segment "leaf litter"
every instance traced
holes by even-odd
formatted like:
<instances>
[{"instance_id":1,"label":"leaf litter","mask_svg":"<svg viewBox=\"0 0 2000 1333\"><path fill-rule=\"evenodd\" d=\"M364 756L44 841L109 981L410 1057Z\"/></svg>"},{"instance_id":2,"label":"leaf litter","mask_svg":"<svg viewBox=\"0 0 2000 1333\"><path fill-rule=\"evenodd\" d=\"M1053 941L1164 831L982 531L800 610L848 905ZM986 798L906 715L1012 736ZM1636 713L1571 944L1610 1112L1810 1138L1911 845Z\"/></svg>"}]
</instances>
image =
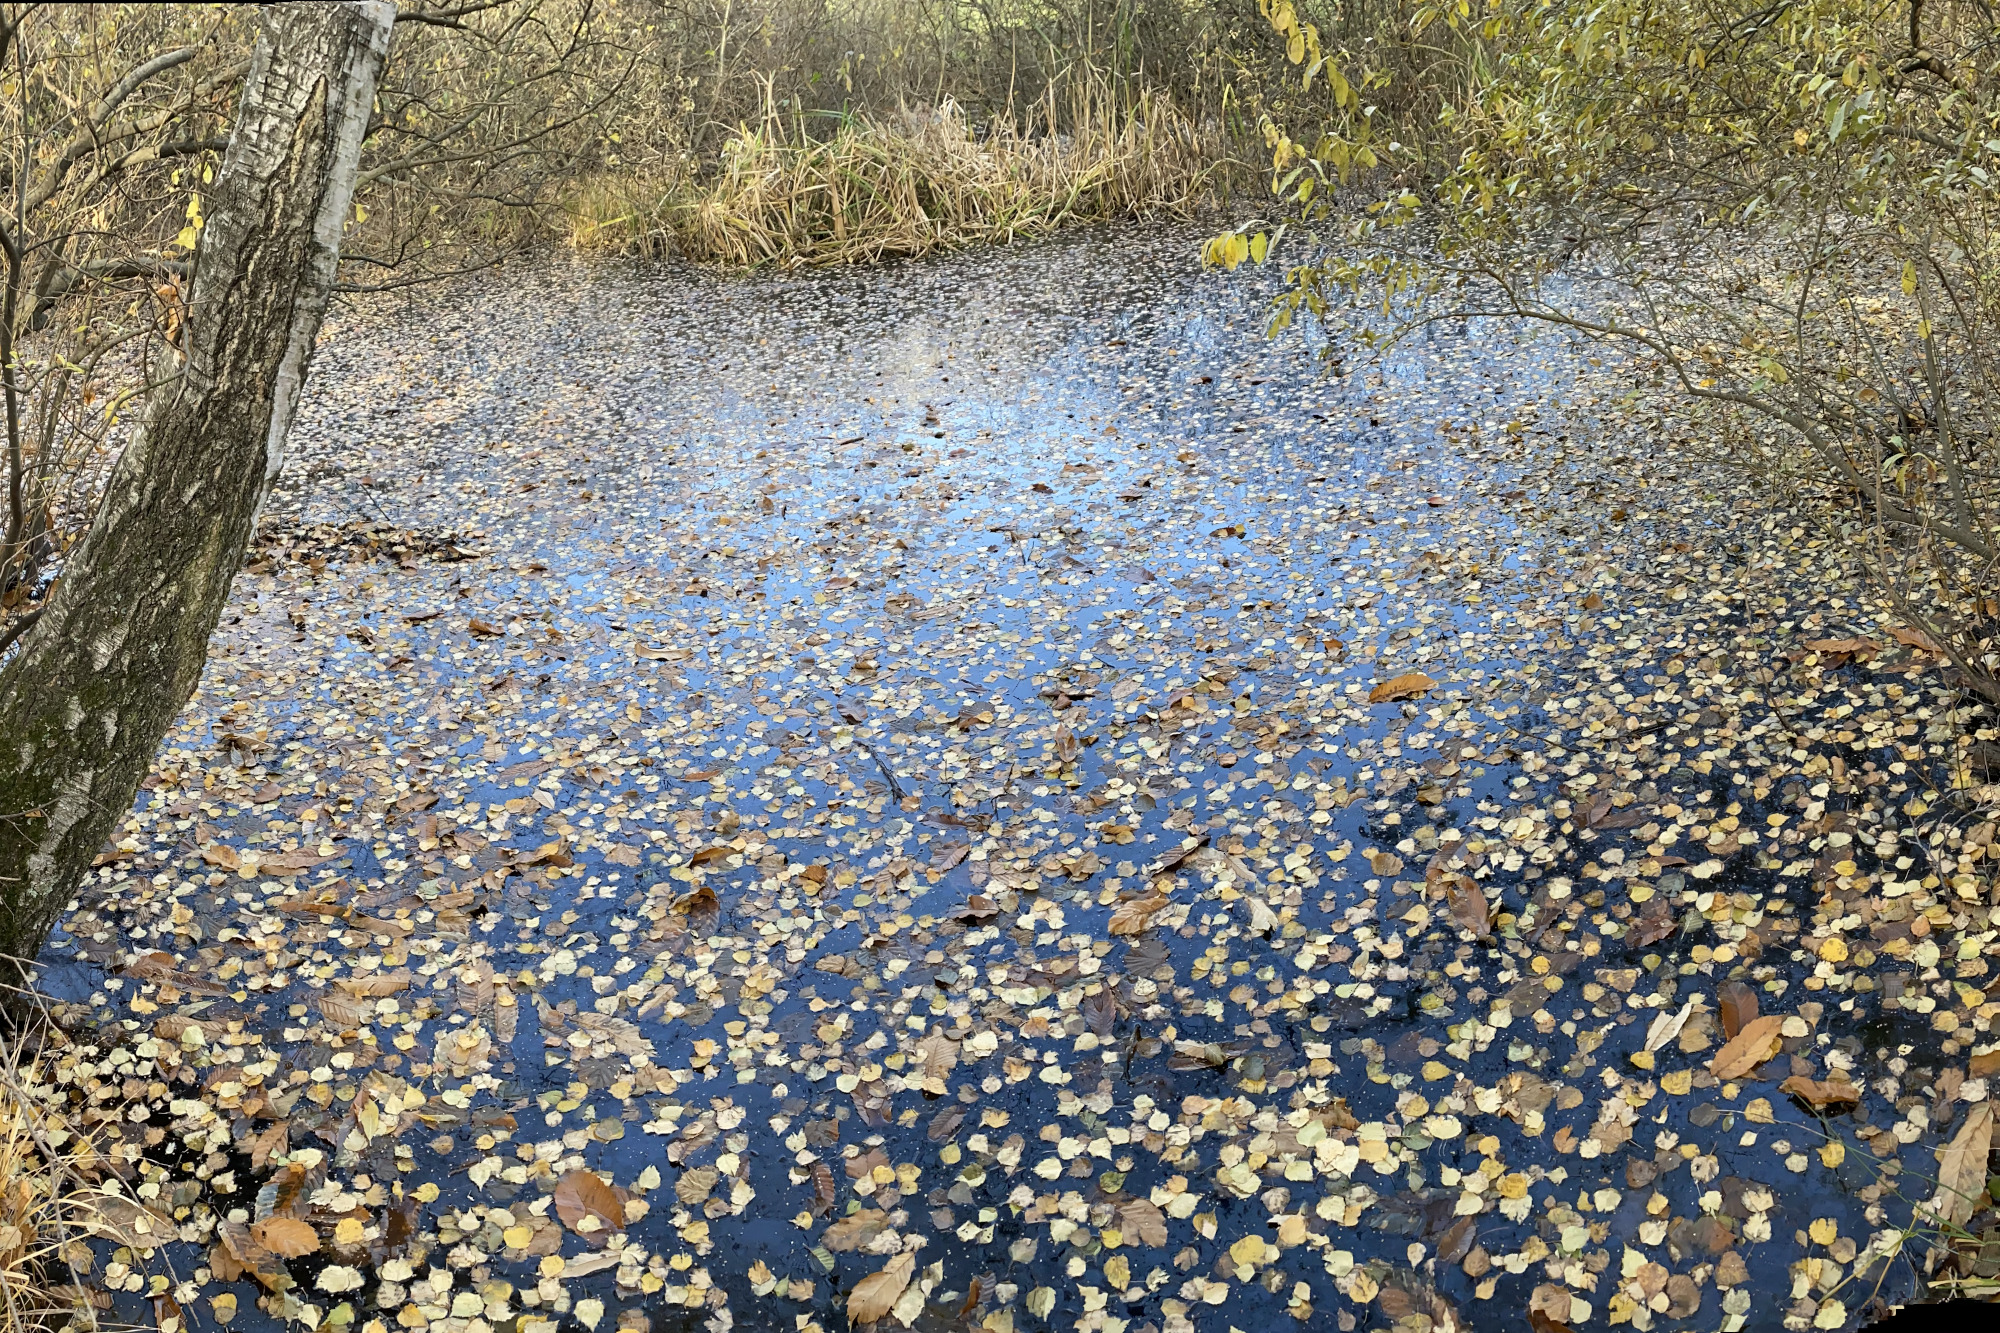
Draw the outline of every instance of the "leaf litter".
<instances>
[{"instance_id":1,"label":"leaf litter","mask_svg":"<svg viewBox=\"0 0 2000 1333\"><path fill-rule=\"evenodd\" d=\"M732 280L610 263L545 270L351 311L329 332L298 433L302 460L230 605L202 688L41 962L72 1043L47 1058L41 1094L87 1133L108 1199L95 1243L69 1247L77 1300L138 1318L382 1329L909 1326L1167 1333L1246 1326L1842 1328L1932 1282L1995 1289L1990 1111L1993 791L1971 758L1995 731L1800 515L1668 450L1589 351L1505 329L1461 330L1334 379L1303 335L1261 342L1257 294L1192 271L1188 234L1122 229L868 273Z\"/></svg>"}]
</instances>

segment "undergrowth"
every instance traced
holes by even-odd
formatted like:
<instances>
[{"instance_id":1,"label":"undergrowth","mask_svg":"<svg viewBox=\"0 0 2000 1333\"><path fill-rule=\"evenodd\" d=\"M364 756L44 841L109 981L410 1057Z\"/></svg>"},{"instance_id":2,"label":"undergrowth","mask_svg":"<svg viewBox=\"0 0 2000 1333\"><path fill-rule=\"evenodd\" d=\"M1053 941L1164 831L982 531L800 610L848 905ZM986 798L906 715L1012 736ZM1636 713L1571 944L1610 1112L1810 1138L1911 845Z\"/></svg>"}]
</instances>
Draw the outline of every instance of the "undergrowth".
<instances>
[{"instance_id":1,"label":"undergrowth","mask_svg":"<svg viewBox=\"0 0 2000 1333\"><path fill-rule=\"evenodd\" d=\"M108 1165L79 1124L35 1095L42 1052L24 1041L0 1043L0 1328L10 1333L92 1326L97 1312L92 1296L74 1277L93 1266L85 1235L120 1237L120 1223L127 1225L143 1210L124 1196L115 1174L98 1184ZM172 1299L155 1306L164 1327Z\"/></svg>"},{"instance_id":2,"label":"undergrowth","mask_svg":"<svg viewBox=\"0 0 2000 1333\"><path fill-rule=\"evenodd\" d=\"M1060 116L1051 97L1025 125L1000 121L978 129L954 101L879 118L848 114L815 121L768 112L760 125L742 127L725 145L713 170L661 180L629 175L596 175L570 198L570 244L581 250L611 249L742 266L817 266L862 263L1045 235L1067 223L1186 213L1201 199L1222 155L1165 97L1148 92L1121 101L1103 93L1078 95Z\"/></svg>"}]
</instances>

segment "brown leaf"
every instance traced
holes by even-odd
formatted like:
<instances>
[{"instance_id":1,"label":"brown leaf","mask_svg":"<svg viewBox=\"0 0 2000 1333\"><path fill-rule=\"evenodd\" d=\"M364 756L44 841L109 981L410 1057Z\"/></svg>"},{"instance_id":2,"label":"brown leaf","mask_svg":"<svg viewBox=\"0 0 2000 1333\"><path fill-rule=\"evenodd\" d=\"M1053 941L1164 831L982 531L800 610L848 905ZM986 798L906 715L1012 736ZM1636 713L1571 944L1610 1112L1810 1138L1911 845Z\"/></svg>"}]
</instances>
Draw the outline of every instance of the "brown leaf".
<instances>
[{"instance_id":1,"label":"brown leaf","mask_svg":"<svg viewBox=\"0 0 2000 1333\"><path fill-rule=\"evenodd\" d=\"M891 1160L884 1149L877 1147L846 1160L845 1168L848 1178L857 1180L870 1174L876 1166L887 1166Z\"/></svg>"},{"instance_id":2,"label":"brown leaf","mask_svg":"<svg viewBox=\"0 0 2000 1333\"><path fill-rule=\"evenodd\" d=\"M1627 938L1634 947L1644 947L1658 942L1673 933L1678 924L1676 917L1662 899L1655 897L1633 918L1628 929Z\"/></svg>"},{"instance_id":3,"label":"brown leaf","mask_svg":"<svg viewBox=\"0 0 2000 1333\"><path fill-rule=\"evenodd\" d=\"M565 1174L558 1182L554 1192L554 1207L561 1220L573 1230L580 1230L579 1225L585 1217L595 1217L601 1225L593 1231L585 1234L605 1238L624 1227L624 1204L616 1191L591 1170L579 1169Z\"/></svg>"},{"instance_id":4,"label":"brown leaf","mask_svg":"<svg viewBox=\"0 0 2000 1333\"><path fill-rule=\"evenodd\" d=\"M1109 933L1113 935L1138 935L1146 929L1152 917L1167 905L1168 899L1161 895L1150 895L1121 902L1113 909L1108 926Z\"/></svg>"},{"instance_id":5,"label":"brown leaf","mask_svg":"<svg viewBox=\"0 0 2000 1333\"><path fill-rule=\"evenodd\" d=\"M1777 1053L1782 1045L1781 1018L1767 1015L1750 1019L1736 1036L1719 1049L1709 1064L1710 1072L1720 1079L1727 1081L1745 1077Z\"/></svg>"},{"instance_id":6,"label":"brown leaf","mask_svg":"<svg viewBox=\"0 0 2000 1333\"><path fill-rule=\"evenodd\" d=\"M1423 672L1411 672L1399 675L1377 684L1370 690L1368 698L1370 703L1394 701L1421 696L1437 686L1437 682Z\"/></svg>"},{"instance_id":7,"label":"brown leaf","mask_svg":"<svg viewBox=\"0 0 2000 1333\"><path fill-rule=\"evenodd\" d=\"M1456 875L1447 879L1446 886L1452 919L1464 929L1482 937L1490 933L1491 906L1476 882L1468 876Z\"/></svg>"},{"instance_id":8,"label":"brown leaf","mask_svg":"<svg viewBox=\"0 0 2000 1333\"><path fill-rule=\"evenodd\" d=\"M1864 660L1878 655L1881 650L1881 645L1872 639L1864 637L1849 637L1836 639L1824 639L1809 641L1804 645L1806 649L1824 656L1840 660L1851 658Z\"/></svg>"},{"instance_id":9,"label":"brown leaf","mask_svg":"<svg viewBox=\"0 0 2000 1333\"><path fill-rule=\"evenodd\" d=\"M289 1121L281 1120L270 1128L252 1137L250 1143L252 1170L262 1172L270 1157L288 1152L290 1127Z\"/></svg>"},{"instance_id":10,"label":"brown leaf","mask_svg":"<svg viewBox=\"0 0 2000 1333\"><path fill-rule=\"evenodd\" d=\"M967 1111L964 1105L955 1103L945 1107L932 1117L927 1130L928 1140L935 1143L944 1142L954 1137L966 1117Z\"/></svg>"},{"instance_id":11,"label":"brown leaf","mask_svg":"<svg viewBox=\"0 0 2000 1333\"><path fill-rule=\"evenodd\" d=\"M812 1178L814 1194L810 1210L814 1217L823 1216L831 1210L836 1198L835 1180L830 1168L823 1162L815 1162L812 1168Z\"/></svg>"},{"instance_id":12,"label":"brown leaf","mask_svg":"<svg viewBox=\"0 0 2000 1333\"><path fill-rule=\"evenodd\" d=\"M282 1258L294 1258L315 1253L320 1247L320 1238L316 1230L308 1223L291 1217L272 1216L254 1224L250 1229L251 1238L259 1245Z\"/></svg>"},{"instance_id":13,"label":"brown leaf","mask_svg":"<svg viewBox=\"0 0 2000 1333\"><path fill-rule=\"evenodd\" d=\"M1477 1238L1473 1215L1461 1218L1439 1238L1437 1249L1437 1262L1444 1266L1457 1265L1470 1251Z\"/></svg>"},{"instance_id":14,"label":"brown leaf","mask_svg":"<svg viewBox=\"0 0 2000 1333\"><path fill-rule=\"evenodd\" d=\"M1893 627L1890 631L1891 636L1900 644L1937 656L1946 656L1945 650L1923 631L1904 627Z\"/></svg>"},{"instance_id":15,"label":"brown leaf","mask_svg":"<svg viewBox=\"0 0 2000 1333\"><path fill-rule=\"evenodd\" d=\"M953 913L951 919L961 921L976 923L991 919L998 913L998 905L990 898L983 895L973 894L968 899L965 905Z\"/></svg>"},{"instance_id":16,"label":"brown leaf","mask_svg":"<svg viewBox=\"0 0 2000 1333\"><path fill-rule=\"evenodd\" d=\"M1379 876L1388 877L1399 873L1405 866L1402 858L1391 852L1371 848L1365 854L1373 873Z\"/></svg>"},{"instance_id":17,"label":"brown leaf","mask_svg":"<svg viewBox=\"0 0 2000 1333\"><path fill-rule=\"evenodd\" d=\"M1529 1320L1533 1333L1569 1333L1568 1317L1571 1306L1571 1295L1566 1289L1549 1283L1535 1287L1530 1297Z\"/></svg>"},{"instance_id":18,"label":"brown leaf","mask_svg":"<svg viewBox=\"0 0 2000 1333\"><path fill-rule=\"evenodd\" d=\"M256 871L260 874L280 878L294 877L318 866L330 858L302 851L265 857L256 862Z\"/></svg>"},{"instance_id":19,"label":"brown leaf","mask_svg":"<svg viewBox=\"0 0 2000 1333\"><path fill-rule=\"evenodd\" d=\"M881 1209L866 1208L836 1220L829 1227L822 1239L822 1244L829 1250L835 1252L851 1252L861 1248L888 1226L888 1216Z\"/></svg>"},{"instance_id":20,"label":"brown leaf","mask_svg":"<svg viewBox=\"0 0 2000 1333\"><path fill-rule=\"evenodd\" d=\"M1162 1248L1167 1242L1166 1218L1162 1210L1146 1199L1134 1197L1119 1205L1121 1227L1126 1243Z\"/></svg>"},{"instance_id":21,"label":"brown leaf","mask_svg":"<svg viewBox=\"0 0 2000 1333\"><path fill-rule=\"evenodd\" d=\"M1728 981L1718 988L1719 1016L1725 1040L1734 1039L1750 1021L1758 1016L1758 1001L1756 991L1745 983L1738 981Z\"/></svg>"},{"instance_id":22,"label":"brown leaf","mask_svg":"<svg viewBox=\"0 0 2000 1333\"><path fill-rule=\"evenodd\" d=\"M334 983L350 995L366 998L378 998L396 994L408 989L412 980L412 975L406 968L395 971L342 979Z\"/></svg>"},{"instance_id":23,"label":"brown leaf","mask_svg":"<svg viewBox=\"0 0 2000 1333\"><path fill-rule=\"evenodd\" d=\"M468 627L469 631L476 636L485 637L491 637L503 635L505 631L502 627L476 617L469 620Z\"/></svg>"},{"instance_id":24,"label":"brown leaf","mask_svg":"<svg viewBox=\"0 0 2000 1333\"><path fill-rule=\"evenodd\" d=\"M1855 1086L1841 1078L1820 1081L1792 1075L1780 1083L1780 1090L1807 1103L1817 1112L1831 1107L1850 1107L1859 1103L1862 1094Z\"/></svg>"},{"instance_id":25,"label":"brown leaf","mask_svg":"<svg viewBox=\"0 0 2000 1333\"><path fill-rule=\"evenodd\" d=\"M1961 1226L1970 1219L1986 1192L1988 1159L1993 1138L1993 1103L1982 1101L1974 1105L1964 1124L1949 1144L1937 1150L1939 1165L1939 1191L1936 1203L1939 1214L1953 1225Z\"/></svg>"},{"instance_id":26,"label":"brown leaf","mask_svg":"<svg viewBox=\"0 0 2000 1333\"><path fill-rule=\"evenodd\" d=\"M873 1323L888 1314L909 1283L915 1267L915 1254L900 1254L881 1271L862 1278L848 1296L847 1313L851 1325Z\"/></svg>"},{"instance_id":27,"label":"brown leaf","mask_svg":"<svg viewBox=\"0 0 2000 1333\"><path fill-rule=\"evenodd\" d=\"M1110 988L1106 987L1094 994L1085 996L1078 1007L1090 1030L1102 1040L1110 1037L1114 1030L1117 1013L1117 1001Z\"/></svg>"}]
</instances>

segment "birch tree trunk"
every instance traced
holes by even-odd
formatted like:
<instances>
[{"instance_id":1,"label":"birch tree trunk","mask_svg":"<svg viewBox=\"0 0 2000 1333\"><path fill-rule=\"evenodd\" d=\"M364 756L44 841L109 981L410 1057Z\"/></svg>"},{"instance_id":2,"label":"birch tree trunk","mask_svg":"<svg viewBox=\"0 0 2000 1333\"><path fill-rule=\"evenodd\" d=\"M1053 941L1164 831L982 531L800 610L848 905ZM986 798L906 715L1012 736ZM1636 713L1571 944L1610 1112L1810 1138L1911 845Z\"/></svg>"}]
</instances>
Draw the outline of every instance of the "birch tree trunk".
<instances>
[{"instance_id":1,"label":"birch tree trunk","mask_svg":"<svg viewBox=\"0 0 2000 1333\"><path fill-rule=\"evenodd\" d=\"M396 12L390 0L269 5L199 243L182 344L182 376L156 393L141 429L116 463L92 527L68 557L44 611L0 677L0 949L25 968L131 802L161 739L200 681L209 642L282 456L333 280L365 135Z\"/></svg>"}]
</instances>

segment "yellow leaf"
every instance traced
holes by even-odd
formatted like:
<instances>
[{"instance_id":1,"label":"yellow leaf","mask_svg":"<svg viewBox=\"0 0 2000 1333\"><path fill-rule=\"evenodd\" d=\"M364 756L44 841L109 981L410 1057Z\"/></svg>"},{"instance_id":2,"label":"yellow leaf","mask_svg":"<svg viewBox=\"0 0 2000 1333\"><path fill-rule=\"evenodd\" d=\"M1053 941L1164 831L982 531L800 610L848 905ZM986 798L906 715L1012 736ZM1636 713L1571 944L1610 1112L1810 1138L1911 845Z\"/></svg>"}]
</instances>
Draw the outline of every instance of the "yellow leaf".
<instances>
[{"instance_id":1,"label":"yellow leaf","mask_svg":"<svg viewBox=\"0 0 2000 1333\"><path fill-rule=\"evenodd\" d=\"M1821 1146L1817 1151L1823 1165L1830 1169L1837 1168L1844 1162L1845 1154L1844 1140L1834 1139Z\"/></svg>"},{"instance_id":2,"label":"yellow leaf","mask_svg":"<svg viewBox=\"0 0 2000 1333\"><path fill-rule=\"evenodd\" d=\"M1915 294L1917 283L1917 273L1913 262L1906 260L1902 273L1902 290L1906 296Z\"/></svg>"},{"instance_id":3,"label":"yellow leaf","mask_svg":"<svg viewBox=\"0 0 2000 1333\"><path fill-rule=\"evenodd\" d=\"M1844 938L1832 937L1823 942L1818 951L1819 957L1825 961L1837 963L1848 959L1848 948Z\"/></svg>"},{"instance_id":4,"label":"yellow leaf","mask_svg":"<svg viewBox=\"0 0 2000 1333\"><path fill-rule=\"evenodd\" d=\"M365 1226L361 1219L353 1217L345 1217L336 1224L334 1235L335 1243L344 1246L351 1246L359 1243L364 1239Z\"/></svg>"},{"instance_id":5,"label":"yellow leaf","mask_svg":"<svg viewBox=\"0 0 2000 1333\"><path fill-rule=\"evenodd\" d=\"M1254 1234L1243 1237L1229 1248L1230 1257L1240 1266L1254 1266L1267 1261L1269 1248L1262 1237Z\"/></svg>"},{"instance_id":6,"label":"yellow leaf","mask_svg":"<svg viewBox=\"0 0 2000 1333\"><path fill-rule=\"evenodd\" d=\"M1809 1224L1808 1233L1813 1243L1824 1246L1832 1244L1838 1235L1838 1224L1831 1218L1817 1218Z\"/></svg>"},{"instance_id":7,"label":"yellow leaf","mask_svg":"<svg viewBox=\"0 0 2000 1333\"><path fill-rule=\"evenodd\" d=\"M1130 1286L1129 1260L1124 1255L1115 1255L1104 1263L1104 1272L1107 1282L1114 1288L1121 1291Z\"/></svg>"}]
</instances>

